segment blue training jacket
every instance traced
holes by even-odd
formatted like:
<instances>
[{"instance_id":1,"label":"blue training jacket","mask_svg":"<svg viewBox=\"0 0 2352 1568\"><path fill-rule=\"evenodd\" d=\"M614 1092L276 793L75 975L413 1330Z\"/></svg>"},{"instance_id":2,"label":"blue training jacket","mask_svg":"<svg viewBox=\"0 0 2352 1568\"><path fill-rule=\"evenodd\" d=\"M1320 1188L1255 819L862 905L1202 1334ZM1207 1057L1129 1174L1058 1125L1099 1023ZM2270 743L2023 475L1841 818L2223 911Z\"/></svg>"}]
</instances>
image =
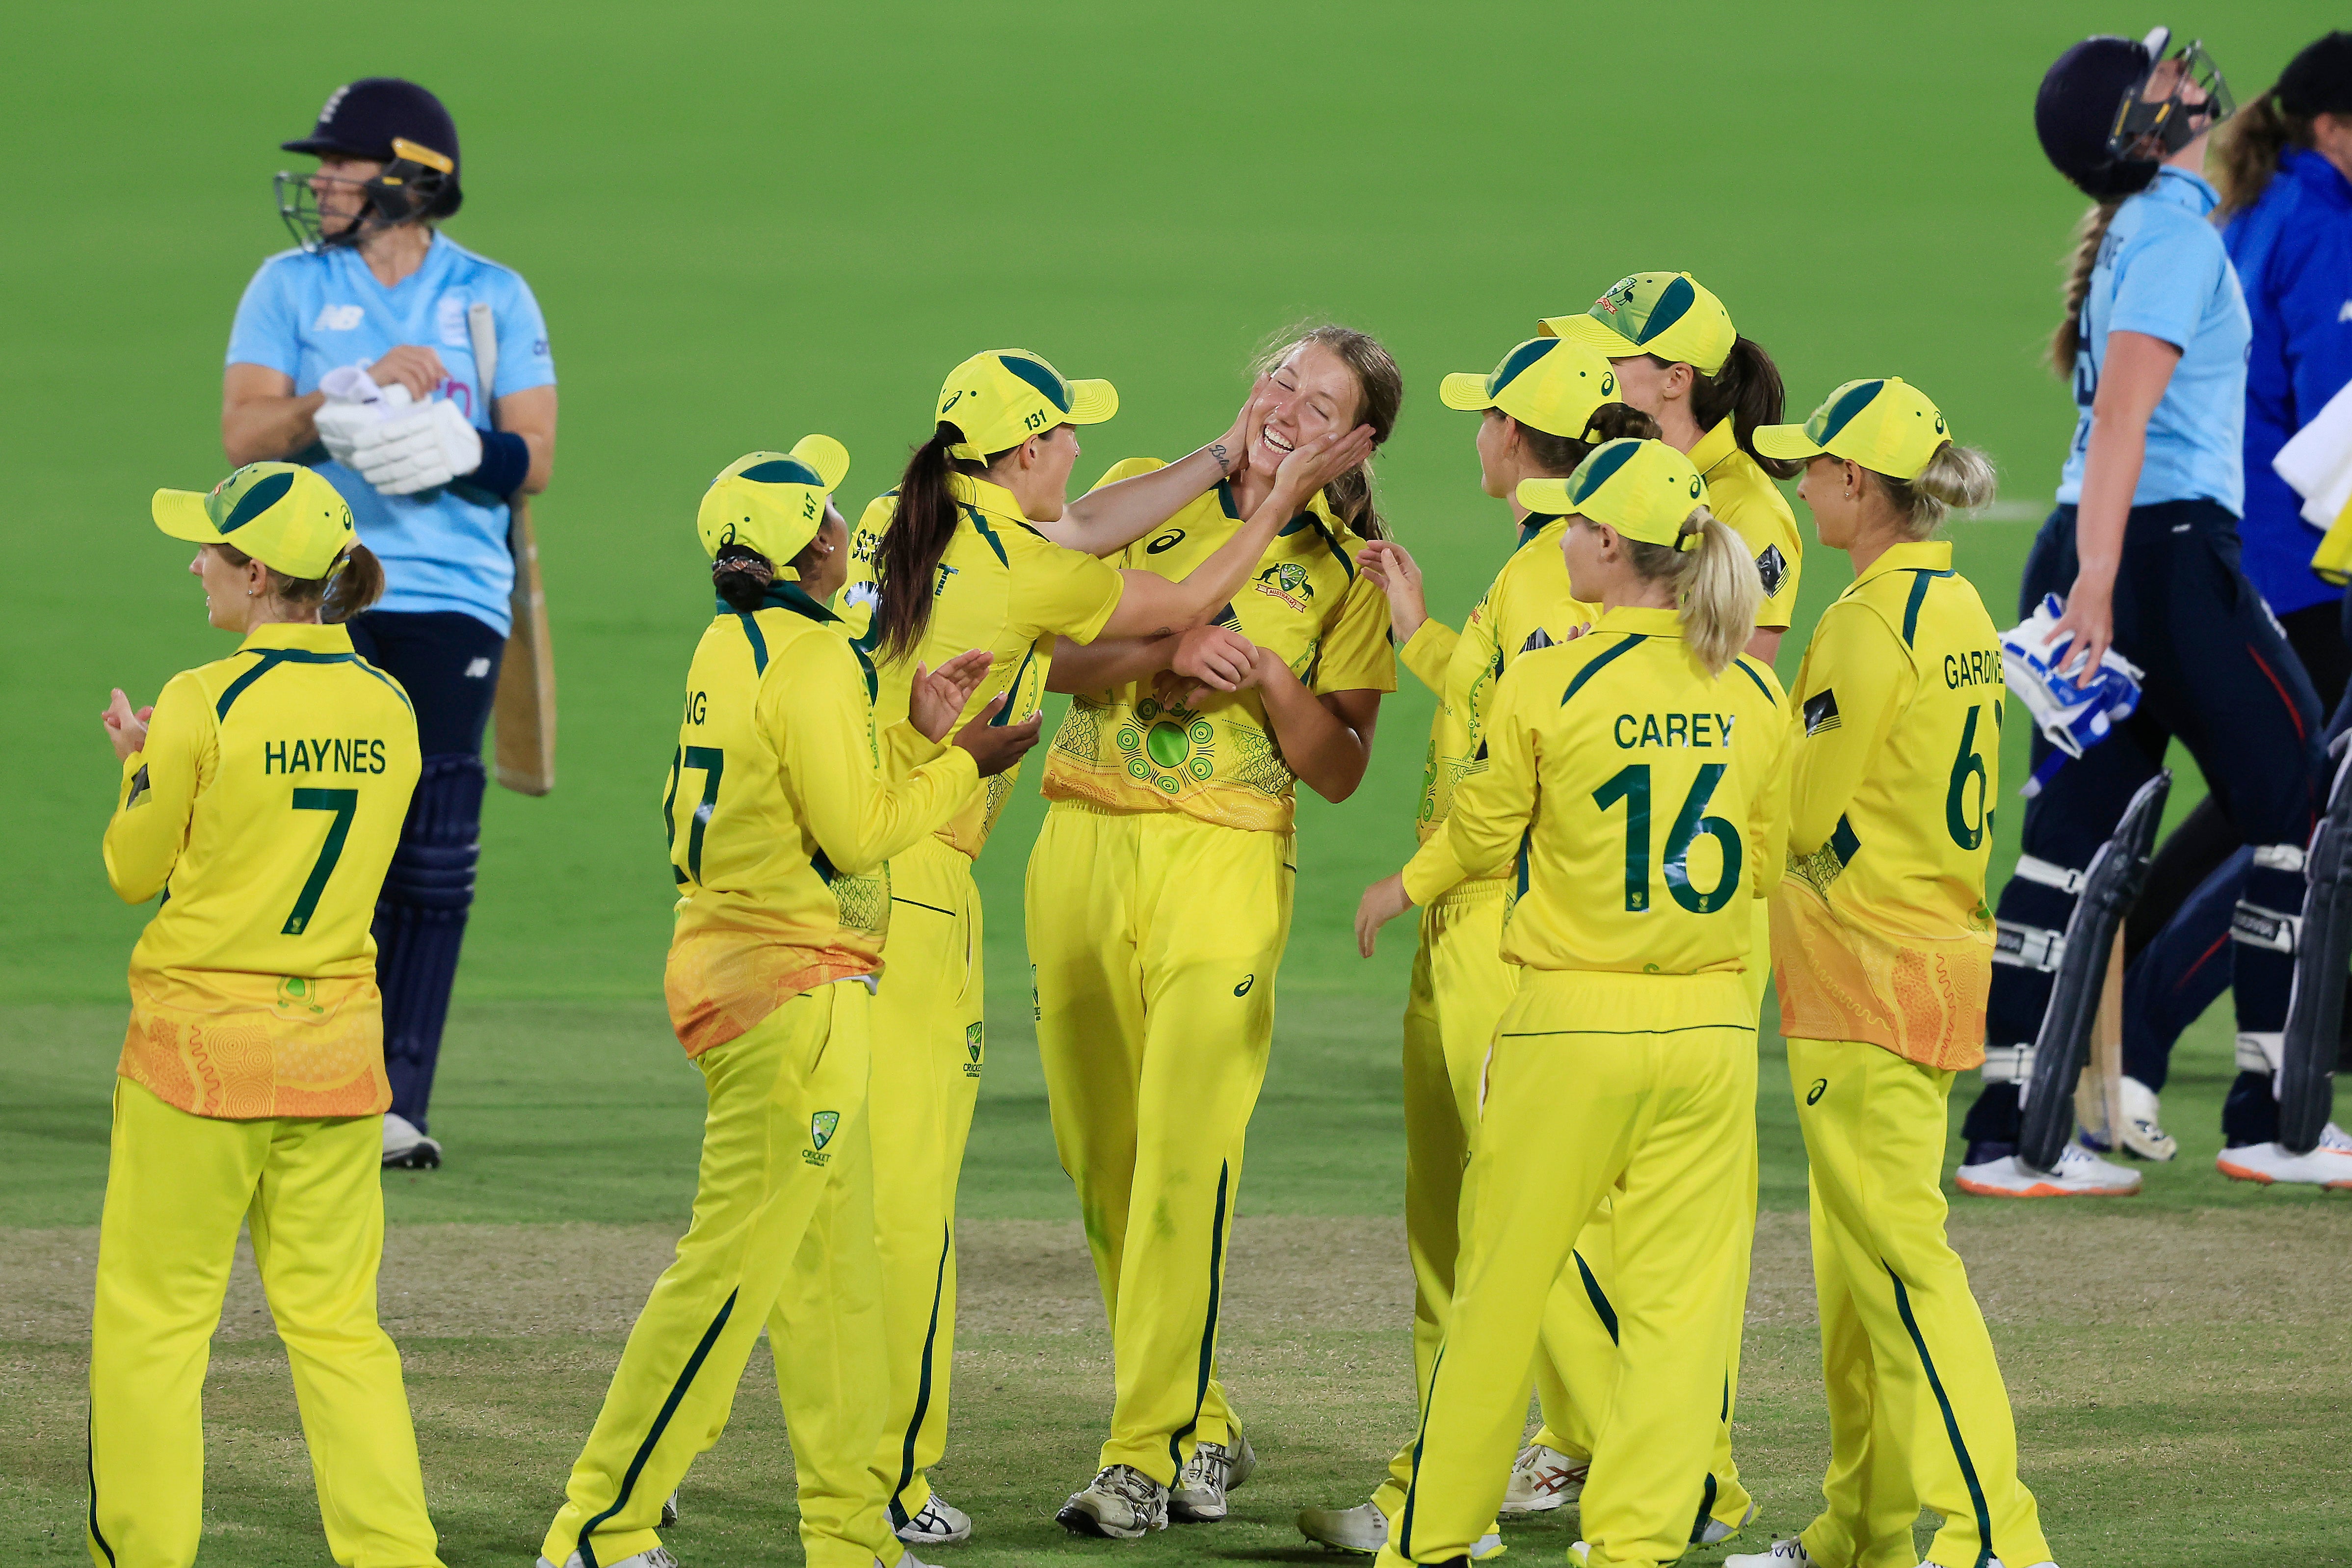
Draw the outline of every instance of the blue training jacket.
<instances>
[{"instance_id":1,"label":"blue training jacket","mask_svg":"<svg viewBox=\"0 0 2352 1568\"><path fill-rule=\"evenodd\" d=\"M2313 575L2308 563L2322 534L2301 519L2301 499L2271 467L2276 454L2352 377L2352 184L2324 157L2306 150L2288 149L2278 173L2254 205L2232 217L2223 239L2239 273L2252 321L2244 431L2244 510L2241 523L2244 571L2275 612L2283 614L2340 598L2343 592Z\"/></svg>"}]
</instances>

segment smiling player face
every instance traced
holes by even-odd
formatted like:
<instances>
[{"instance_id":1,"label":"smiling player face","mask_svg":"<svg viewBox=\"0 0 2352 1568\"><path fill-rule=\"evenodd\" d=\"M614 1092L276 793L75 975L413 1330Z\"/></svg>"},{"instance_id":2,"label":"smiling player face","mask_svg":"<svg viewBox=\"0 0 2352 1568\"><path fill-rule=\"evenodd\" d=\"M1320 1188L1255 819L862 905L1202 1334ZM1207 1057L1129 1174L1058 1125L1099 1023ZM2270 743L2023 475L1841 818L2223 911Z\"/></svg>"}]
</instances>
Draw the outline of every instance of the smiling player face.
<instances>
[{"instance_id":1,"label":"smiling player face","mask_svg":"<svg viewBox=\"0 0 2352 1568\"><path fill-rule=\"evenodd\" d=\"M1250 434L1249 460L1252 469L1272 476L1295 448L1321 436L1350 429L1360 415L1364 395L1355 374L1339 356L1318 343L1307 342L1294 349L1268 376L1268 397L1259 428Z\"/></svg>"}]
</instances>

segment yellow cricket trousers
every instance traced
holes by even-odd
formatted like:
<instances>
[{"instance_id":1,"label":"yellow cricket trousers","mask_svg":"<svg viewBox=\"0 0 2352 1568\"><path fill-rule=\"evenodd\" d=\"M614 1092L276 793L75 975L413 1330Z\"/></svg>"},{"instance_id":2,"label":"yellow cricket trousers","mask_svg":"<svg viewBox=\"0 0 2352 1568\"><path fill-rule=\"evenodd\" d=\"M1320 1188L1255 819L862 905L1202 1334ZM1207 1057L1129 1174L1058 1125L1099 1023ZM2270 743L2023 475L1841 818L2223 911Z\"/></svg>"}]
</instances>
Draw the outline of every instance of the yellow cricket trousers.
<instances>
[{"instance_id":1,"label":"yellow cricket trousers","mask_svg":"<svg viewBox=\"0 0 2352 1568\"><path fill-rule=\"evenodd\" d=\"M634 1326L599 1415L566 1485L566 1502L545 1534L542 1554L560 1565L576 1550L586 1568L614 1563L656 1547L659 1510L695 1457L717 1442L761 1327L767 1327L797 1474L803 1548L811 1568L867 1568L902 1555L884 1514L888 1481L875 1464L886 1384L867 1122L869 992L860 981L840 981L791 999L744 1035L698 1056L709 1100L692 1222Z\"/></svg>"},{"instance_id":2,"label":"yellow cricket trousers","mask_svg":"<svg viewBox=\"0 0 2352 1568\"><path fill-rule=\"evenodd\" d=\"M1737 1279L1741 1197L1737 1131L1754 1112L1738 1092L1755 1049L1753 1013L1738 973L1685 976L1528 970L1501 1022L1487 1067L1484 1115L1472 1163L1456 1289L1424 1401L1411 1488L1381 1563L1440 1562L1466 1553L1499 1505L1524 1423L1526 1394L1548 1305L1588 1217L1613 1190L1618 1369L1614 1395L1600 1422L1580 1518L1593 1568L1671 1563L1685 1552L1717 1428Z\"/></svg>"},{"instance_id":3,"label":"yellow cricket trousers","mask_svg":"<svg viewBox=\"0 0 2352 1568\"><path fill-rule=\"evenodd\" d=\"M1221 827L1176 813L1108 813L1059 801L1050 810L1030 861L1026 889L1027 930L1039 1014L1037 1031L1059 1157L1074 1184L1113 1336L1116 1396L1100 1465L1126 1464L1169 1485L1199 1441L1229 1444L1239 1425L1214 1374L1218 1307L1247 1124L1264 1079L1271 1041L1275 979L1288 932L1295 879L1294 836Z\"/></svg>"},{"instance_id":4,"label":"yellow cricket trousers","mask_svg":"<svg viewBox=\"0 0 2352 1568\"><path fill-rule=\"evenodd\" d=\"M1989 1553L2017 1568L2050 1559L2034 1498L2018 1478L2014 1422L1990 1339L1960 1260L1945 1237L1947 1206L1940 1183L1952 1073L1914 1063L1871 1043L1789 1039L1790 1075L1809 1160L1811 1232L1832 1447L1822 1511L1802 1533L1807 1552L1826 1568L1914 1568L1913 1525L1923 1504L1945 1518L1927 1557L1945 1568L1976 1568Z\"/></svg>"},{"instance_id":5,"label":"yellow cricket trousers","mask_svg":"<svg viewBox=\"0 0 2352 1568\"><path fill-rule=\"evenodd\" d=\"M1416 1279L1414 1340L1417 1388L1424 1393L1454 1279L1465 1171L1477 1124L1481 1073L1497 1023L1518 983L1519 969L1499 956L1508 884L1499 879L1464 883L1425 909L1405 1020L1406 1207L1408 1243ZM1593 1436L1613 1396L1617 1367L1615 1312L1607 1294L1615 1272L1611 1206L1606 1199L1588 1220L1547 1307L1533 1374L1543 1422L1534 1440L1562 1453L1590 1458ZM1710 1518L1738 1529L1753 1500L1739 1480L1730 1442L1730 1403L1736 1385L1743 1311L1733 1322L1727 1380L1712 1462L1695 1502L1694 1538ZM1412 1446L1409 1441L1391 1460L1389 1477L1371 1500L1393 1522L1411 1479ZM1752 1116L1741 1147L1748 1168L1748 1217L1742 1233L1739 1297L1743 1303L1757 1188ZM1746 985L1760 1005L1762 964L1748 970ZM1747 1061L1748 1102L1753 1104L1755 1062Z\"/></svg>"},{"instance_id":6,"label":"yellow cricket trousers","mask_svg":"<svg viewBox=\"0 0 2352 1568\"><path fill-rule=\"evenodd\" d=\"M935 837L929 837L891 861L892 910L885 967L874 1005L870 1123L889 1391L879 1464L894 1483L889 1510L894 1527L919 1514L930 1496L926 1469L942 1458L946 1444L957 1300L953 1230L957 1186L984 1062L982 908L969 858Z\"/></svg>"},{"instance_id":7,"label":"yellow cricket trousers","mask_svg":"<svg viewBox=\"0 0 2352 1568\"><path fill-rule=\"evenodd\" d=\"M249 1225L258 1274L289 1359L331 1556L348 1568L424 1568L438 1564L398 1352L376 1319L376 1286L383 1234L381 1117L226 1121L177 1110L136 1083L117 1079L91 1335L88 1550L100 1568L183 1568L197 1556L203 1513L202 1385L242 1222Z\"/></svg>"}]
</instances>

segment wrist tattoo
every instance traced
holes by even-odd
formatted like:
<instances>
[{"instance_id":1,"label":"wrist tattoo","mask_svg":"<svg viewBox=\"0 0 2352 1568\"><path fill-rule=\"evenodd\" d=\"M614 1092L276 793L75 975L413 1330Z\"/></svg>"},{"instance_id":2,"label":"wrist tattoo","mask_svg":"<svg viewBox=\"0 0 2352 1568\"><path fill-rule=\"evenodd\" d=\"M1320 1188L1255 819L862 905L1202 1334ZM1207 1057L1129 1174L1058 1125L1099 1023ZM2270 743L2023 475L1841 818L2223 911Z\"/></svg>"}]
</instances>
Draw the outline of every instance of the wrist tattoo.
<instances>
[{"instance_id":1,"label":"wrist tattoo","mask_svg":"<svg viewBox=\"0 0 2352 1568\"><path fill-rule=\"evenodd\" d=\"M1222 442L1211 443L1207 449L1220 467L1222 473L1229 474L1232 467L1227 449Z\"/></svg>"}]
</instances>

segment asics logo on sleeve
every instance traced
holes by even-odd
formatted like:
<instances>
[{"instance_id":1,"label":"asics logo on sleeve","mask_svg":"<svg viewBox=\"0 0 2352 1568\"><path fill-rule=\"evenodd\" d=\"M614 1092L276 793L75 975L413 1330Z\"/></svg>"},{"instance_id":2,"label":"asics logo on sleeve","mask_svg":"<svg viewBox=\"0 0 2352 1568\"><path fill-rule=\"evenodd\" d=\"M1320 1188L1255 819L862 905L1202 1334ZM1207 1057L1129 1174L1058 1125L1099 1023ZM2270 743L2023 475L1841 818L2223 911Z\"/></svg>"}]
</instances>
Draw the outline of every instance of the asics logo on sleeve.
<instances>
[{"instance_id":1,"label":"asics logo on sleeve","mask_svg":"<svg viewBox=\"0 0 2352 1568\"><path fill-rule=\"evenodd\" d=\"M1246 975L1234 989L1234 995L1238 998L1246 995L1254 986L1255 974Z\"/></svg>"},{"instance_id":2,"label":"asics logo on sleeve","mask_svg":"<svg viewBox=\"0 0 2352 1568\"><path fill-rule=\"evenodd\" d=\"M1151 540L1146 547L1148 554L1158 554L1172 548L1185 538L1185 531L1178 529L1169 531Z\"/></svg>"},{"instance_id":3,"label":"asics logo on sleeve","mask_svg":"<svg viewBox=\"0 0 2352 1568\"><path fill-rule=\"evenodd\" d=\"M1811 1085L1805 1097L1805 1101L1808 1106L1815 1105L1823 1096L1828 1086L1826 1079L1819 1079Z\"/></svg>"}]
</instances>

